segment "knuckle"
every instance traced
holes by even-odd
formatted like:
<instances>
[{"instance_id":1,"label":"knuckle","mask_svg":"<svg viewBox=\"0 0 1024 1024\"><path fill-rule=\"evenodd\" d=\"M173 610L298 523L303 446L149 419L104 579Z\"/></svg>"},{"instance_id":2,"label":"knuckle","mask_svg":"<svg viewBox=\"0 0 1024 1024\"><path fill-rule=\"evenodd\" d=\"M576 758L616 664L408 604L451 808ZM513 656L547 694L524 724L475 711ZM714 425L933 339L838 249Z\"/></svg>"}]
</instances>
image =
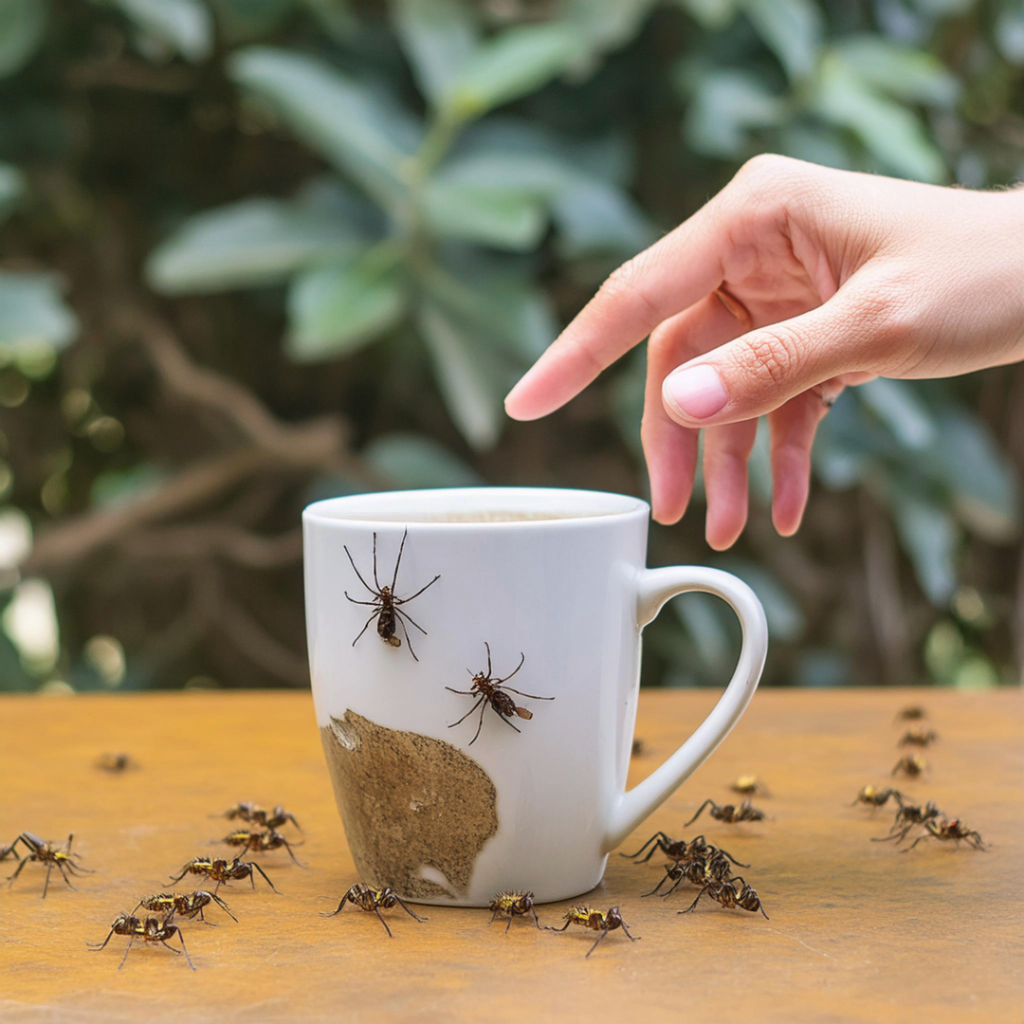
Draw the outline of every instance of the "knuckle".
<instances>
[{"instance_id":1,"label":"knuckle","mask_svg":"<svg viewBox=\"0 0 1024 1024\"><path fill-rule=\"evenodd\" d=\"M653 330L663 319L656 304L649 296L646 285L648 274L646 262L641 255L634 257L621 265L604 281L599 290L599 296L617 306L625 306L629 313L643 324L647 331Z\"/></svg>"},{"instance_id":2,"label":"knuckle","mask_svg":"<svg viewBox=\"0 0 1024 1024\"><path fill-rule=\"evenodd\" d=\"M873 369L877 367L891 371L898 368L906 369L908 358L915 348L915 343L920 336L922 327L922 311L913 298L915 290L909 282L901 281L878 286L861 296L858 307L858 326L862 336L862 340Z\"/></svg>"},{"instance_id":3,"label":"knuckle","mask_svg":"<svg viewBox=\"0 0 1024 1024\"><path fill-rule=\"evenodd\" d=\"M755 385L773 384L782 385L798 367L800 346L798 337L792 331L780 326L760 331L747 340L741 353L740 360L743 371L752 374Z\"/></svg>"}]
</instances>

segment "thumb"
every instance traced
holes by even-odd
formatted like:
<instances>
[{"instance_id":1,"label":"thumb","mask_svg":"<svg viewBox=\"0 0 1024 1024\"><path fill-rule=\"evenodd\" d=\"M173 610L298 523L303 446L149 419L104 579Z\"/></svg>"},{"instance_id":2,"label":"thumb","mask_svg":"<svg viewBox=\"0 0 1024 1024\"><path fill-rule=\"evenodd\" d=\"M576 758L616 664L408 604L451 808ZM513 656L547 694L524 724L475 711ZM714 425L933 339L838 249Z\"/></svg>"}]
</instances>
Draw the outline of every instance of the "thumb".
<instances>
[{"instance_id":1,"label":"thumb","mask_svg":"<svg viewBox=\"0 0 1024 1024\"><path fill-rule=\"evenodd\" d=\"M825 303L804 314L750 332L678 367L662 383L663 406L674 421L687 426L721 424L742 421L769 413L797 395L836 375L857 370L870 370L871 357L882 334L878 304L866 299L861 289L842 289Z\"/></svg>"}]
</instances>

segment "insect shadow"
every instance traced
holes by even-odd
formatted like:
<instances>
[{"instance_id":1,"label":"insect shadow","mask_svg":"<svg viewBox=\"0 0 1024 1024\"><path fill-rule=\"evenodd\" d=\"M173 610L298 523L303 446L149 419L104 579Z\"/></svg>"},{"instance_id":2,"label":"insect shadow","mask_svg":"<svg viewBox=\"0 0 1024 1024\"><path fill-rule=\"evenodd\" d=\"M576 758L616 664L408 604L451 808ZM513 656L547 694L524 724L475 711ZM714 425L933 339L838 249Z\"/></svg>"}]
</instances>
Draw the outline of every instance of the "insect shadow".
<instances>
[{"instance_id":1,"label":"insect shadow","mask_svg":"<svg viewBox=\"0 0 1024 1024\"><path fill-rule=\"evenodd\" d=\"M351 603L370 607L374 609L361 630L352 643L353 648L373 621L377 619L377 632L382 641L393 647L401 647L401 640L396 634L396 625L401 625L409 651L415 661L420 661L416 655L406 625L406 621L426 636L427 632L400 607L415 599L440 579L440 573L417 592L406 598L397 598L395 591L400 564L408 532L406 528L401 541L391 584L382 586L379 582L377 564L377 533L373 532L373 569L374 587L370 586L359 571L347 546L343 547L359 580L372 596L371 601L360 601L353 598L345 591L345 596Z\"/></svg>"}]
</instances>

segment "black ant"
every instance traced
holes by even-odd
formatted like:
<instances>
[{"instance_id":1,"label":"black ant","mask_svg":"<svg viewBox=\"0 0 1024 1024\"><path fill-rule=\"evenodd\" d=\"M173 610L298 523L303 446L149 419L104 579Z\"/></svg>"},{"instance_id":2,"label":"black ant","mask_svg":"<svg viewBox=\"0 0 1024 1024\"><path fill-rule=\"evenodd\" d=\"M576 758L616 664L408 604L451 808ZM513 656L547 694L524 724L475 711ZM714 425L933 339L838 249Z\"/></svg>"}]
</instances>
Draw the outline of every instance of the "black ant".
<instances>
[{"instance_id":1,"label":"black ant","mask_svg":"<svg viewBox=\"0 0 1024 1024\"><path fill-rule=\"evenodd\" d=\"M727 823L737 823L745 821L761 821L765 819L764 813L752 806L749 799L745 799L738 807L731 804L720 806L713 800L709 798L700 807L691 819L684 824L687 826L693 823L706 808L710 807L709 813L714 819Z\"/></svg>"},{"instance_id":2,"label":"black ant","mask_svg":"<svg viewBox=\"0 0 1024 1024\"><path fill-rule=\"evenodd\" d=\"M240 819L246 822L257 824L267 829L274 830L290 822L301 832L303 831L295 817L280 805L275 806L273 810L269 811L250 801L242 801L219 815L214 815L210 817L222 817L231 820Z\"/></svg>"},{"instance_id":3,"label":"black ant","mask_svg":"<svg viewBox=\"0 0 1024 1024\"><path fill-rule=\"evenodd\" d=\"M113 935L129 936L129 941L118 970L123 967L129 952L136 938L140 938L145 942L159 942L178 955L184 953L190 969L195 970L187 951L181 930L170 922L173 917L173 912L163 921L155 917L147 917L143 922L133 915L123 913L117 916L113 922L106 938L101 944L87 943L92 951L100 951L105 947ZM170 946L167 941L175 935L178 936L182 949L178 950Z\"/></svg>"},{"instance_id":4,"label":"black ant","mask_svg":"<svg viewBox=\"0 0 1024 1024\"><path fill-rule=\"evenodd\" d=\"M118 754L105 753L99 757L95 763L95 767L114 774L137 768L138 764L128 753L116 753Z\"/></svg>"},{"instance_id":5,"label":"black ant","mask_svg":"<svg viewBox=\"0 0 1024 1024\"><path fill-rule=\"evenodd\" d=\"M377 631L382 641L396 648L401 646L401 640L395 635L397 622L401 625L410 653L415 661L419 660L414 651L406 626L406 621L427 636L426 631L399 607L412 601L440 579L439 574L417 592L406 598L397 598L395 590L399 568L408 532L407 527L403 535L390 587L380 585L377 570L377 533L373 532L373 574L376 587L370 587L360 573L346 545L344 549L359 580L373 596L372 601L359 601L352 598L345 590L345 596L351 603L373 607L373 611L351 645L355 645L376 617Z\"/></svg>"},{"instance_id":6,"label":"black ant","mask_svg":"<svg viewBox=\"0 0 1024 1024\"><path fill-rule=\"evenodd\" d=\"M271 829L264 832L255 832L245 829L241 829L228 834L222 841L226 845L242 848L242 852L269 852L283 847L287 850L293 862L300 866L304 866L295 855L292 849L292 845L285 836Z\"/></svg>"},{"instance_id":7,"label":"black ant","mask_svg":"<svg viewBox=\"0 0 1024 1024\"><path fill-rule=\"evenodd\" d=\"M140 908L155 912L165 913L168 919L174 915L189 919L198 917L203 924L215 926L213 922L207 922L203 910L212 903L219 905L234 921L238 921L225 901L215 894L202 890L196 890L190 894L160 893L144 897L133 910L132 915Z\"/></svg>"},{"instance_id":8,"label":"black ant","mask_svg":"<svg viewBox=\"0 0 1024 1024\"><path fill-rule=\"evenodd\" d=\"M884 806L890 799L894 799L901 808L903 804L903 795L897 790L890 788L880 790L872 785L866 785L859 792L850 806L855 806L859 803L875 807Z\"/></svg>"},{"instance_id":9,"label":"black ant","mask_svg":"<svg viewBox=\"0 0 1024 1024\"><path fill-rule=\"evenodd\" d=\"M933 803L929 801L924 808L913 804L901 804L896 814L889 836L873 838L872 841L877 842L896 840L897 844L901 843L913 827L941 817L943 812Z\"/></svg>"},{"instance_id":10,"label":"black ant","mask_svg":"<svg viewBox=\"0 0 1024 1024\"><path fill-rule=\"evenodd\" d=\"M178 876L170 879L171 884L180 881L186 874L203 875L217 882L214 892L218 892L221 884L236 880L249 879L254 890L255 887L253 871L258 871L274 892L278 891L261 867L256 862L245 862L236 857L231 861L219 858L196 857L185 864Z\"/></svg>"},{"instance_id":11,"label":"black ant","mask_svg":"<svg viewBox=\"0 0 1024 1024\"><path fill-rule=\"evenodd\" d=\"M591 954L611 931L621 928L632 943L640 938L632 936L622 917L619 906L615 906L604 912L585 906L571 908L566 912L564 925L560 928L546 925L544 929L562 933L573 923L601 933L592 945L585 958L589 958Z\"/></svg>"},{"instance_id":12,"label":"black ant","mask_svg":"<svg viewBox=\"0 0 1024 1024\"><path fill-rule=\"evenodd\" d=\"M697 856L683 860L677 860L666 867L665 874L653 890L642 895L645 897L653 895L668 896L685 880L697 885L703 886L715 881L719 882L728 880L732 874L729 861L722 852L711 848L713 852L708 856ZM663 893L658 892L669 879L675 883Z\"/></svg>"},{"instance_id":13,"label":"black ant","mask_svg":"<svg viewBox=\"0 0 1024 1024\"><path fill-rule=\"evenodd\" d=\"M703 834L688 843L684 840L675 840L669 837L663 832L659 831L647 840L640 849L633 854L620 853L621 856L633 859L635 863L642 864L648 862L659 850L669 858L675 860L683 860L691 857L704 856L709 852L722 854L737 866L746 868L750 866L737 861L728 853L707 843ZM647 850L647 855L640 860L636 859Z\"/></svg>"},{"instance_id":14,"label":"black ant","mask_svg":"<svg viewBox=\"0 0 1024 1024\"><path fill-rule=\"evenodd\" d=\"M472 670L468 670L472 678L472 686L470 691L460 691L450 687L446 687L449 691L461 695L467 695L480 698L457 722L450 724L449 728L455 728L479 708L480 718L476 732L468 745L473 745L480 733L488 704L503 721L517 732L522 732L510 721L514 715L526 720L532 719L534 713L523 707L518 707L508 693L512 693L531 699L551 701L556 698L535 696L504 686L506 682L517 674L524 664L525 655L521 653L521 659L515 670L507 676L496 680L492 678L492 665L489 644L485 642L487 654L487 672L474 674Z\"/></svg>"},{"instance_id":15,"label":"black ant","mask_svg":"<svg viewBox=\"0 0 1024 1024\"><path fill-rule=\"evenodd\" d=\"M892 770L891 775L894 776L899 773L905 774L909 777L915 777L920 775L928 769L928 762L915 753L901 757Z\"/></svg>"},{"instance_id":16,"label":"black ant","mask_svg":"<svg viewBox=\"0 0 1024 1024\"><path fill-rule=\"evenodd\" d=\"M977 831L967 829L965 825L957 819L943 820L937 824L933 821L924 822L925 833L919 836L904 853L909 852L921 841L930 838L934 838L943 841L955 841L958 846L960 842L965 841L973 848L984 851L986 845Z\"/></svg>"},{"instance_id":17,"label":"black ant","mask_svg":"<svg viewBox=\"0 0 1024 1024\"><path fill-rule=\"evenodd\" d=\"M690 907L678 913L689 913L695 909L701 897L706 894L726 908L738 908L753 912L759 911L768 919L758 894L742 877L724 880L709 880L700 891Z\"/></svg>"},{"instance_id":18,"label":"black ant","mask_svg":"<svg viewBox=\"0 0 1024 1024\"><path fill-rule=\"evenodd\" d=\"M512 922L515 917L524 917L531 913L538 929L541 929L534 905L534 894L530 892L503 892L496 895L492 900L488 908L492 910L492 916L488 924L493 923L499 916L508 918L505 933L507 935Z\"/></svg>"},{"instance_id":19,"label":"black ant","mask_svg":"<svg viewBox=\"0 0 1024 1024\"><path fill-rule=\"evenodd\" d=\"M925 709L921 706L908 706L900 710L896 715L894 721L917 721L926 717L927 713Z\"/></svg>"},{"instance_id":20,"label":"black ant","mask_svg":"<svg viewBox=\"0 0 1024 1024\"><path fill-rule=\"evenodd\" d=\"M359 883L353 884L341 899L335 911L321 914L320 916L337 916L348 902L367 912L374 912L384 927L389 937L393 936L388 924L380 913L381 909L392 909L397 903L410 916L421 923L429 920L415 914L397 894L389 886L374 887Z\"/></svg>"},{"instance_id":21,"label":"black ant","mask_svg":"<svg viewBox=\"0 0 1024 1024\"><path fill-rule=\"evenodd\" d=\"M46 863L47 869L42 898L46 897L52 870L56 866L68 887L73 891L77 891L69 879L68 872L72 874L93 872L78 865L74 859L78 855L71 852L73 833L69 836L64 850L57 849L53 841L47 841L27 831L21 833L7 849L7 853L12 854L19 862L19 866L9 878L9 886L13 886L15 880L27 864L33 862ZM15 848L20 841L28 851L24 859L19 858Z\"/></svg>"},{"instance_id":22,"label":"black ant","mask_svg":"<svg viewBox=\"0 0 1024 1024\"><path fill-rule=\"evenodd\" d=\"M909 746L926 747L938 739L938 733L933 729L926 730L918 729L916 730L907 730L899 741L898 746L902 747Z\"/></svg>"}]
</instances>

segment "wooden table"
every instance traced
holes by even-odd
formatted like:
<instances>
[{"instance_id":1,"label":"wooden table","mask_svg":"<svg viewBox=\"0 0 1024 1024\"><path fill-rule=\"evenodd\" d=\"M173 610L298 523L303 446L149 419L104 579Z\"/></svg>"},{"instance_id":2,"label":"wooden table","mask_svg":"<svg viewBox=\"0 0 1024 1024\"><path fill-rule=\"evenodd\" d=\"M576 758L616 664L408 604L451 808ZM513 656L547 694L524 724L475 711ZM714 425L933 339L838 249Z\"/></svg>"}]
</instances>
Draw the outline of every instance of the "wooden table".
<instances>
[{"instance_id":1,"label":"wooden table","mask_svg":"<svg viewBox=\"0 0 1024 1024\"><path fill-rule=\"evenodd\" d=\"M12 889L0 889L0 1022L185 1020L520 1021L724 1022L957 1021L1014 1022L1024 1020L1024 817L1024 741L1020 692L772 691L759 693L743 721L710 762L629 841L637 847L656 829L691 836L681 824L706 796L727 800L729 782L743 772L759 772L771 789L765 824L729 826L702 819L703 832L752 866L744 873L761 894L771 919L709 904L688 917L675 915L693 899L689 884L669 900L638 898L661 876L660 858L641 868L613 856L604 884L590 899L602 908L618 903L640 943L612 933L589 961L590 932L553 935L516 921L509 936L482 911L428 908L426 925L392 912L393 941L372 916L352 909L330 919L316 916L356 878L333 802L309 696L301 692L0 699L0 837L9 842L22 828L56 840L74 830L83 865L95 869L72 893L55 877L46 901L40 899L44 869L30 864ZM88 952L85 942L102 940L115 913L132 908L140 895L163 888L171 871L228 831L228 823L206 817L240 799L285 804L306 829L302 871L280 850L261 859L282 895L235 885L222 889L240 923L213 912L216 928L185 922L185 935L197 972L159 946L134 949L119 973L124 940L116 937L102 953ZM909 854L868 840L886 832L892 812L848 805L862 784L885 781L898 755L894 711L911 702L926 704L941 740L926 755L934 764L929 778L900 784L903 790L962 816L993 845L986 853L926 842ZM637 729L645 750L633 763L633 782L649 772L708 711L717 693L644 692ZM136 756L141 768L112 776L91 766L100 752L123 750ZM566 905L541 907L542 922L557 923Z\"/></svg>"}]
</instances>

